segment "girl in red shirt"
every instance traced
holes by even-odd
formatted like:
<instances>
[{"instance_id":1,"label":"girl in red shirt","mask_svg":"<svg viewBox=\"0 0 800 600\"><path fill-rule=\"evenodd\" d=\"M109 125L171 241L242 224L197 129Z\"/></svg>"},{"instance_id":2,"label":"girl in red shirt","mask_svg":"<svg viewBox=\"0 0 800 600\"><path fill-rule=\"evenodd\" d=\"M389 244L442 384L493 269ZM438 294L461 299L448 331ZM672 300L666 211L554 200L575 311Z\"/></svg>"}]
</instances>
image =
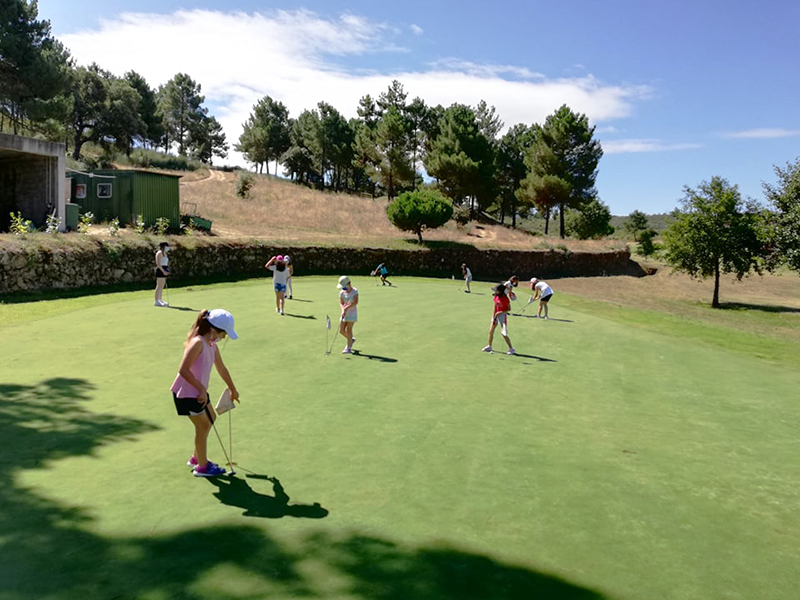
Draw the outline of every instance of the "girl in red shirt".
<instances>
[{"instance_id":1,"label":"girl in red shirt","mask_svg":"<svg viewBox=\"0 0 800 600\"><path fill-rule=\"evenodd\" d=\"M506 293L506 288L504 284L498 284L493 290L494 310L488 336L488 345L481 350L484 352L493 353L492 345L495 329L499 324L501 327L501 334L509 348L508 355L515 355L515 350L507 333L507 317L510 310L510 300Z\"/></svg>"}]
</instances>

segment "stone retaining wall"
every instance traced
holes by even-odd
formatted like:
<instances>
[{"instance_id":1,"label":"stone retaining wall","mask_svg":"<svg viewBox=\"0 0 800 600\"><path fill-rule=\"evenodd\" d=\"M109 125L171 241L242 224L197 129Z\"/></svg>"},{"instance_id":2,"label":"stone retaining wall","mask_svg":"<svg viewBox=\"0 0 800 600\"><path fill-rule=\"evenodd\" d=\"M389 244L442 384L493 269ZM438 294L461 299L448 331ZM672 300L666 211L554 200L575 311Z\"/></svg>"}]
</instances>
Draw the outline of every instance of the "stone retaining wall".
<instances>
[{"instance_id":1,"label":"stone retaining wall","mask_svg":"<svg viewBox=\"0 0 800 600\"><path fill-rule=\"evenodd\" d=\"M391 274L448 277L460 277L460 264L467 263L477 280L500 280L514 274L525 280L533 276L545 278L615 275L643 276L648 273L630 258L628 250L611 251L599 253L546 250L519 251L481 250L470 247L454 247L413 250L359 249L312 247L295 248L274 247L257 242L231 242L202 239L171 238L170 266L172 282L196 280L209 277L251 277L268 275L262 266L272 255L287 252L292 256L296 274L320 274L366 276L381 261L387 265ZM131 282L153 281L154 257L158 243L143 241L101 241L97 240L72 247L34 250L0 249L0 293L76 288Z\"/></svg>"}]
</instances>

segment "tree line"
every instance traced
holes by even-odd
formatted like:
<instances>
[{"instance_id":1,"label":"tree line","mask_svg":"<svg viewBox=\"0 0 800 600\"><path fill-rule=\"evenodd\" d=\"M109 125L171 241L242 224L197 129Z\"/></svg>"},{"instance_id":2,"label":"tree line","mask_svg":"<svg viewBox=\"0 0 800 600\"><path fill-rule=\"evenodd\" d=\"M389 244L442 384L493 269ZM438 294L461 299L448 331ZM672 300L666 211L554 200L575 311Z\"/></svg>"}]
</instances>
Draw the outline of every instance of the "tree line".
<instances>
[{"instance_id":1,"label":"tree line","mask_svg":"<svg viewBox=\"0 0 800 600\"><path fill-rule=\"evenodd\" d=\"M150 87L144 77L132 70L120 78L93 63L87 67L76 65L69 52L51 33L50 22L38 20L37 2L10 0L0 4L0 24L3 30L0 36L0 131L7 125L15 134L22 130L33 131L50 139L65 142L76 160L80 159L83 146L89 142L130 155L134 147L161 148L168 152L175 147L180 156L194 158L209 163L214 156L227 157L228 146L222 127L203 105L202 87L188 75L180 73L156 89Z\"/></svg>"},{"instance_id":2,"label":"tree line","mask_svg":"<svg viewBox=\"0 0 800 600\"><path fill-rule=\"evenodd\" d=\"M477 210L495 215L502 224L508 218L514 227L519 214L536 211L545 216L546 227L552 212L560 214L559 234L564 237L568 222L565 218L570 209L586 215L599 210L606 223L598 229L591 220L574 219L572 230L589 237L607 233L610 211L597 197L595 182L602 149L586 116L575 112L564 104L541 124L516 124L501 136L504 125L494 107L482 101L475 107L457 103L448 107L428 105L419 97L410 100L401 82L395 80L375 98L368 94L359 99L356 118L346 119L337 109L324 101L292 118L286 105L266 95L257 102L243 126L243 131L235 147L260 173L273 162L284 165L285 175L302 184L335 191L384 195L391 201L401 193L419 188L425 172L456 207L474 214Z\"/></svg>"}]
</instances>

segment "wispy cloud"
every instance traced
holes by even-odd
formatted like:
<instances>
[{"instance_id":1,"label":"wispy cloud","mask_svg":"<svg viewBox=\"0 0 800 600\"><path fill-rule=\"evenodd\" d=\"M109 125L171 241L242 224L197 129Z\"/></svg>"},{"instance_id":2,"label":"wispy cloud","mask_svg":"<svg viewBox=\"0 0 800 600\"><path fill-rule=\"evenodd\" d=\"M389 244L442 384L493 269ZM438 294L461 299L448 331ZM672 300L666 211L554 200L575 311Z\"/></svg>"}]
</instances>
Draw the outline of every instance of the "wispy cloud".
<instances>
[{"instance_id":1,"label":"wispy cloud","mask_svg":"<svg viewBox=\"0 0 800 600\"><path fill-rule=\"evenodd\" d=\"M355 117L358 100L366 94L379 95L395 78L401 82L411 98L419 96L429 104L447 106L456 102L474 105L483 99L495 107L506 125L541 122L563 104L587 115L592 122L626 118L634 105L652 95L647 86L613 85L587 75L571 78L549 78L524 66L483 64L453 59L440 61L422 70L375 71L373 58L381 53L411 52L402 44L403 36L399 28L351 14L330 18L306 10L255 13L191 10L167 14L124 13L118 19L101 21L100 27L59 37L81 65L93 62L118 75L134 69L154 87L165 83L178 72L187 73L202 86L207 105L222 125L229 142L236 142L253 105L266 94L286 104L292 117L324 100L349 117ZM232 154L230 162L240 162L240 158Z\"/></svg>"},{"instance_id":2,"label":"wispy cloud","mask_svg":"<svg viewBox=\"0 0 800 600\"><path fill-rule=\"evenodd\" d=\"M622 140L601 141L604 154L646 153L691 150L704 147L700 144L694 143L670 143L654 139L626 139Z\"/></svg>"},{"instance_id":3,"label":"wispy cloud","mask_svg":"<svg viewBox=\"0 0 800 600\"><path fill-rule=\"evenodd\" d=\"M423 28L413 23L410 27L411 31L416 35L422 35L424 32Z\"/></svg>"},{"instance_id":4,"label":"wispy cloud","mask_svg":"<svg viewBox=\"0 0 800 600\"><path fill-rule=\"evenodd\" d=\"M755 129L746 130L735 132L729 132L722 134L724 138L739 139L770 139L792 137L796 137L800 136L800 129L770 128L757 128Z\"/></svg>"}]
</instances>

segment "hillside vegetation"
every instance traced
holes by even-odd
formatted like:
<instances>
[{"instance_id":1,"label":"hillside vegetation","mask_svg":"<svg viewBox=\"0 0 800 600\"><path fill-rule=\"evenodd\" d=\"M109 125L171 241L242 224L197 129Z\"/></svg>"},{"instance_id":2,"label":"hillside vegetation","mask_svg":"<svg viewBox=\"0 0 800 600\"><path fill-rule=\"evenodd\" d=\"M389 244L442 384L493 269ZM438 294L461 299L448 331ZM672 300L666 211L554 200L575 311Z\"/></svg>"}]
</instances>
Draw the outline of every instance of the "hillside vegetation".
<instances>
[{"instance_id":1,"label":"hillside vegetation","mask_svg":"<svg viewBox=\"0 0 800 600\"><path fill-rule=\"evenodd\" d=\"M240 173L202 169L185 175L180 182L181 203L185 208L195 203L200 216L213 220L212 234L223 237L255 237L290 246L318 245L401 248L418 247L414 236L393 227L386 216L387 201L385 197L375 199L339 193L322 192L269 176L257 175L248 200L237 197L235 190ZM554 235L548 237L532 235L524 231L496 224L488 219L480 222L473 221L462 227L451 221L442 228L424 232L425 244L468 244L480 248L532 250L565 247L571 250L598 251L624 248L627 242L610 239L585 241L561 239Z\"/></svg>"}]
</instances>

